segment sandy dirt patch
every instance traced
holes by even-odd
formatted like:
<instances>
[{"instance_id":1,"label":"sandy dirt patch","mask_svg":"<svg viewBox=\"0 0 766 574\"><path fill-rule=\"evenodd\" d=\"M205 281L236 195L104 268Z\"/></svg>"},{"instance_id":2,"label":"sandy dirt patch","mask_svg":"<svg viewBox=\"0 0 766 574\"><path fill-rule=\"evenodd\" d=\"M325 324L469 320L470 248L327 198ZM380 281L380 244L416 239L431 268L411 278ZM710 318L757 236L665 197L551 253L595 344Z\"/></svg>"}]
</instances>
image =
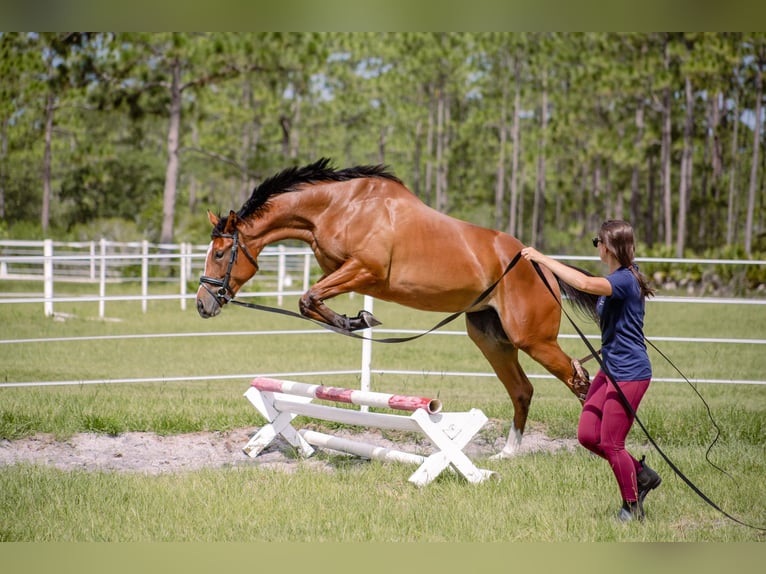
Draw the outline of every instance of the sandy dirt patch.
<instances>
[{"instance_id":1,"label":"sandy dirt patch","mask_svg":"<svg viewBox=\"0 0 766 574\"><path fill-rule=\"evenodd\" d=\"M0 466L24 463L46 465L65 470L110 471L153 475L197 470L205 468L226 468L248 466L267 468L279 468L289 472L301 464L313 465L320 470L332 470L331 462L320 457L301 459L290 445L279 437L255 458L249 458L241 449L258 429L253 427L225 432L204 432L167 436L141 432L128 432L116 436L88 433L77 434L67 441L57 441L52 435L38 434L24 439L0 441ZM395 444L378 430L357 431L344 429L332 431L335 435L398 450L426 454L432 452L427 441L415 436L410 440L399 436ZM498 452L504 444L505 437L501 435L501 422L491 420L464 450L471 460L486 458ZM520 454L575 449L577 442L573 439L551 439L533 425L525 433Z\"/></svg>"}]
</instances>

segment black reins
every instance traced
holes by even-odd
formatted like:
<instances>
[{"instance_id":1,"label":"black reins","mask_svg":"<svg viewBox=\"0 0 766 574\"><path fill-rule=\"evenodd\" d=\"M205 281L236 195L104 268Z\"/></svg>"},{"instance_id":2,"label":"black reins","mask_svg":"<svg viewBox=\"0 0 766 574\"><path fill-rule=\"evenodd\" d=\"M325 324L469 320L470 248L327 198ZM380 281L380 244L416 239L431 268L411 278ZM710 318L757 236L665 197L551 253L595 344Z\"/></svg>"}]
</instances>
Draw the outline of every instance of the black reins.
<instances>
[{"instance_id":1,"label":"black reins","mask_svg":"<svg viewBox=\"0 0 766 574\"><path fill-rule=\"evenodd\" d=\"M679 478L710 506L731 520L743 526L766 532L766 528L749 524L729 514L711 499L685 475L657 444L635 411L622 390L610 373L599 354L563 306L561 301L555 294L537 262L531 262L534 268L548 290L557 302L562 311L578 334L611 383L617 391L621 401L626 409L632 416L652 445ZM653 348L657 349L651 342Z\"/></svg>"}]
</instances>

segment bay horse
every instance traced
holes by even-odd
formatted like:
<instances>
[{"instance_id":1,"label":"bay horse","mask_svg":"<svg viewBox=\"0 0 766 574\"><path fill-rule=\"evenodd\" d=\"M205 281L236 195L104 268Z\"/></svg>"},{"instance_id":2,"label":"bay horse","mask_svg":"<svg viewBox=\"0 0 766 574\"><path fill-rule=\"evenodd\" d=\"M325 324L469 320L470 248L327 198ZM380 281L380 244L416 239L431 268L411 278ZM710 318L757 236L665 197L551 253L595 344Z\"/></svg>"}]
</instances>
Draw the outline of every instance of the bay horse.
<instances>
[{"instance_id":1,"label":"bay horse","mask_svg":"<svg viewBox=\"0 0 766 574\"><path fill-rule=\"evenodd\" d=\"M238 212L231 211L225 219L207 211L213 230L196 300L201 318L215 317L258 270L257 257L265 246L281 240L296 239L309 244L324 275L301 296L298 309L303 316L350 332L380 324L370 313L360 311L356 318L338 314L325 304L328 299L351 291L426 311L465 312L467 334L484 355L503 384L514 406L514 416L506 443L497 457L511 457L520 446L534 389L518 360L518 350L522 350L563 382L582 401L589 386L588 373L561 349L557 341L562 310L529 261L522 259L504 276L503 271L524 246L514 236L461 221L428 207L384 166L360 166L339 170L332 167L327 157L309 165L285 169L259 184ZM563 290L574 303L593 316L596 299L559 281L544 268L548 283L558 298ZM476 299L500 277L498 284L481 300Z\"/></svg>"}]
</instances>

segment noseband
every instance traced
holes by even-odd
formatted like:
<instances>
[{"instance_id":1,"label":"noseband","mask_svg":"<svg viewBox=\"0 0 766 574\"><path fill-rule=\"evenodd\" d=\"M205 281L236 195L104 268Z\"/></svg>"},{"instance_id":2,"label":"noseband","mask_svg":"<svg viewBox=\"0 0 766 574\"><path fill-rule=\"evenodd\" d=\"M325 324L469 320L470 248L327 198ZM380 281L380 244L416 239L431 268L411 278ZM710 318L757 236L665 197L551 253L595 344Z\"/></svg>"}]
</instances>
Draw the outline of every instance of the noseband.
<instances>
[{"instance_id":1,"label":"noseband","mask_svg":"<svg viewBox=\"0 0 766 574\"><path fill-rule=\"evenodd\" d=\"M237 258L240 248L257 271L258 266L254 257L250 254L245 245L239 242L238 231L236 228L232 234L216 233L212 237L228 238L232 239L233 243L231 249L231 253L226 272L223 279L219 279L203 275L200 278L200 283L216 300L220 305L224 305L233 299L235 295L231 289L230 284L231 273ZM215 292L207 286L210 285L218 288Z\"/></svg>"}]
</instances>

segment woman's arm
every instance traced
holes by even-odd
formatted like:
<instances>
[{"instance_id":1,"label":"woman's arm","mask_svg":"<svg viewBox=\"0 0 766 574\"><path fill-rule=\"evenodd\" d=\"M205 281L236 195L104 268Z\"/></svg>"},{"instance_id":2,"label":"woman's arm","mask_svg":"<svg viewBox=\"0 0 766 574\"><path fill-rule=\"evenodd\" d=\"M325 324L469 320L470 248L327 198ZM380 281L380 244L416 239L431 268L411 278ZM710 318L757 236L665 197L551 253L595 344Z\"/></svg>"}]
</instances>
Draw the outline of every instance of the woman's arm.
<instances>
[{"instance_id":1,"label":"woman's arm","mask_svg":"<svg viewBox=\"0 0 766 574\"><path fill-rule=\"evenodd\" d=\"M590 276L583 273L543 254L531 247L526 247L521 251L521 255L527 260L539 263L546 267L563 281L579 290L596 295L604 295L608 296L612 294L612 289L611 285L607 279L603 277Z\"/></svg>"}]
</instances>

